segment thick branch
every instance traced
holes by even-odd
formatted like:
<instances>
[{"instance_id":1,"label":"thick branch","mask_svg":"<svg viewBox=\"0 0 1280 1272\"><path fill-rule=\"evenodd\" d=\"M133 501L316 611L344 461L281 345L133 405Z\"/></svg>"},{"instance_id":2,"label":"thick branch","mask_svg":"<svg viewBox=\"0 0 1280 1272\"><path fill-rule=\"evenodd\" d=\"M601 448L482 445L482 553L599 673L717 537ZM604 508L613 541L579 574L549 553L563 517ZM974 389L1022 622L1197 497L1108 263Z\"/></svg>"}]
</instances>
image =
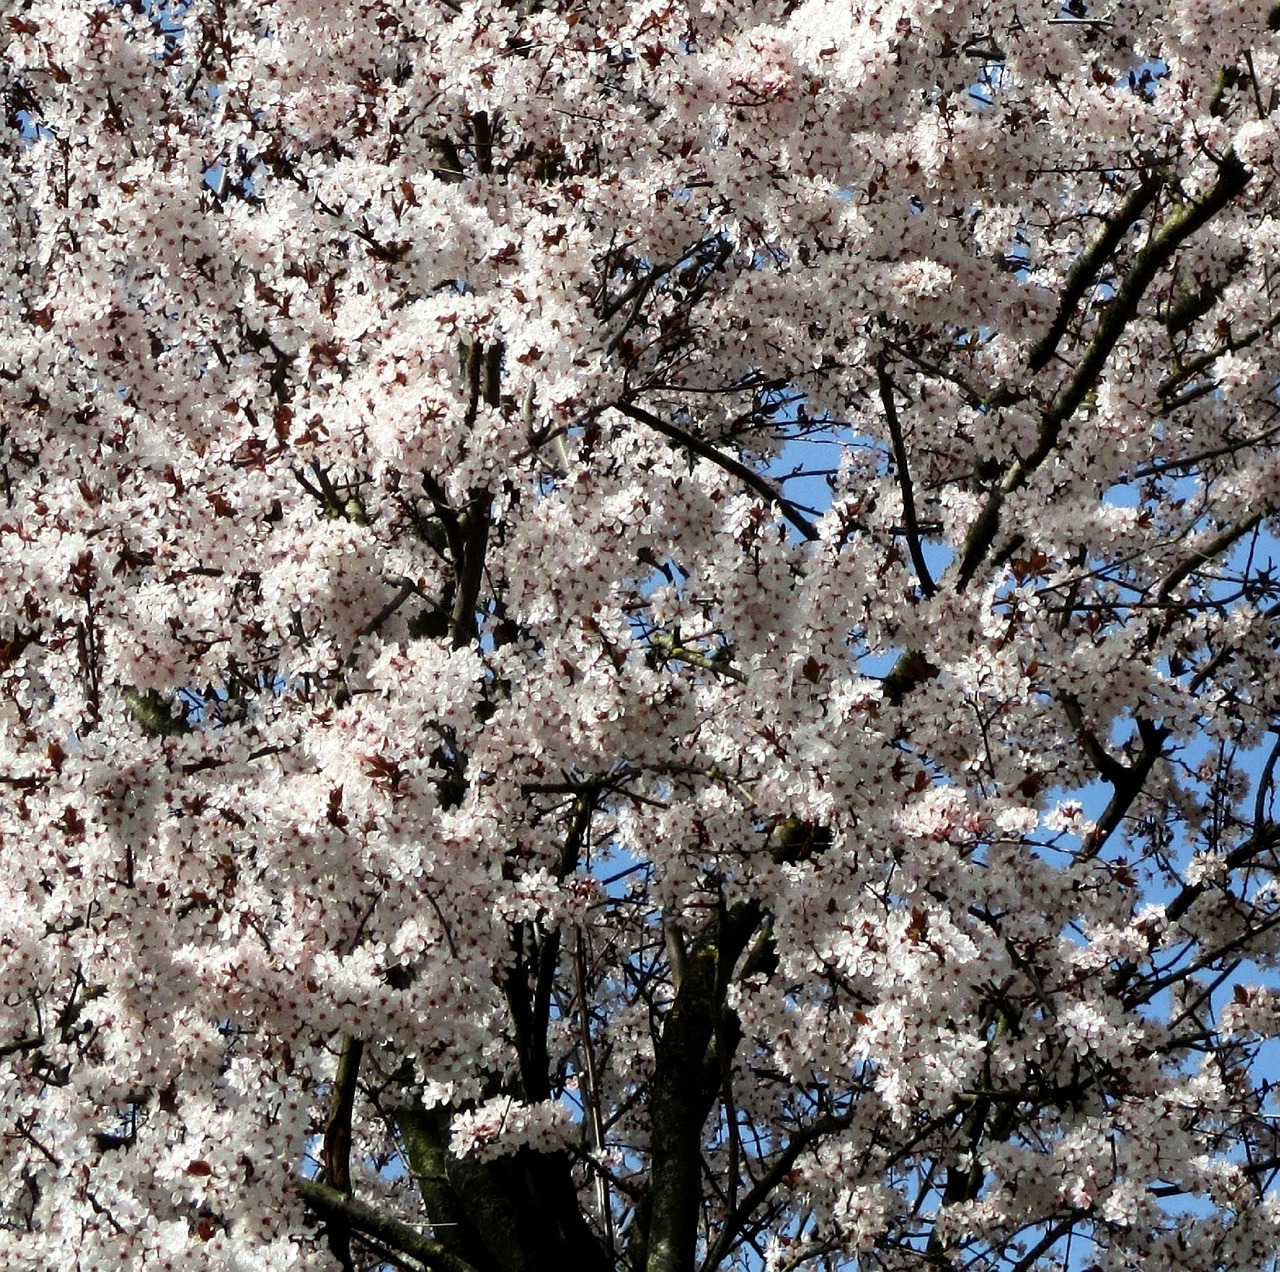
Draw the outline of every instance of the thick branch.
<instances>
[{"instance_id":1,"label":"thick branch","mask_svg":"<svg viewBox=\"0 0 1280 1272\"><path fill-rule=\"evenodd\" d=\"M456 562L457 583L450 623L452 642L455 648L460 648L470 643L475 635L475 614L482 583L488 541L490 504L489 497L482 492L477 492L459 519L461 531L461 558Z\"/></svg>"},{"instance_id":2,"label":"thick branch","mask_svg":"<svg viewBox=\"0 0 1280 1272\"><path fill-rule=\"evenodd\" d=\"M352 1118L359 1068L363 1052L363 1041L357 1037L348 1036L343 1039L337 1070L330 1095L329 1115L324 1136L322 1159L325 1183L344 1192L351 1192L349 1159L352 1133Z\"/></svg>"},{"instance_id":3,"label":"thick branch","mask_svg":"<svg viewBox=\"0 0 1280 1272\"><path fill-rule=\"evenodd\" d=\"M706 1072L732 969L764 915L755 905L741 904L715 911L700 930L688 951L684 976L674 1002L665 1019L650 1087L651 1131L650 1203L645 1272L692 1272L696 1244L701 1191L703 1127L717 1090L717 1083L698 1080ZM728 1057L717 1058L716 1071Z\"/></svg>"},{"instance_id":4,"label":"thick branch","mask_svg":"<svg viewBox=\"0 0 1280 1272\"><path fill-rule=\"evenodd\" d=\"M449 1120L447 1110L438 1108L426 1109L416 1100L396 1109L395 1121L412 1173L426 1208L426 1212L444 1247L454 1256L482 1272L489 1272L493 1265L479 1235L474 1229L450 1179Z\"/></svg>"},{"instance_id":5,"label":"thick branch","mask_svg":"<svg viewBox=\"0 0 1280 1272\"><path fill-rule=\"evenodd\" d=\"M1118 285L1079 363L1044 415L1037 447L1027 468L1037 467L1056 444L1062 424L1072 417L1091 389L1115 346L1136 315L1140 301L1158 272L1166 266L1178 248L1231 202L1247 186L1251 173L1232 153L1221 160L1218 181L1202 199L1181 206L1168 217L1145 247L1137 254L1128 273Z\"/></svg>"},{"instance_id":6,"label":"thick branch","mask_svg":"<svg viewBox=\"0 0 1280 1272\"><path fill-rule=\"evenodd\" d=\"M551 1097L547 1036L550 1024L552 999L559 963L561 936L559 929L544 930L541 925L520 923L513 929L514 959L505 981L504 989L512 1019L520 1065L521 1086L524 1099L537 1102ZM582 792L575 799L556 869L556 878L564 881L577 867L596 806L596 792ZM526 941L532 942L530 957L526 957L524 946ZM531 1003L529 996L531 973L533 994Z\"/></svg>"},{"instance_id":7,"label":"thick branch","mask_svg":"<svg viewBox=\"0 0 1280 1272\"><path fill-rule=\"evenodd\" d=\"M312 1209L329 1220L340 1220L354 1230L372 1236L394 1250L418 1260L425 1268L437 1272L478 1272L472 1265L455 1255L437 1242L424 1236L412 1227L333 1187L313 1180L296 1180L296 1187Z\"/></svg>"},{"instance_id":8,"label":"thick branch","mask_svg":"<svg viewBox=\"0 0 1280 1272\"><path fill-rule=\"evenodd\" d=\"M1091 763L1102 778L1115 785L1124 781L1127 771L1126 767L1107 752L1093 730L1086 724L1081 706L1076 696L1064 690L1059 696L1059 701L1075 736Z\"/></svg>"},{"instance_id":9,"label":"thick branch","mask_svg":"<svg viewBox=\"0 0 1280 1272\"><path fill-rule=\"evenodd\" d=\"M353 1035L343 1039L337 1070L330 1095L329 1114L323 1140L322 1155L323 1181L330 1187L349 1195L351 1191L350 1154L352 1139L352 1117L360 1064L363 1052L363 1041ZM335 1258L346 1268L352 1267L348 1226L340 1221L331 1221L329 1227L329 1244Z\"/></svg>"},{"instance_id":10,"label":"thick branch","mask_svg":"<svg viewBox=\"0 0 1280 1272\"><path fill-rule=\"evenodd\" d=\"M450 1150L450 1108L425 1108L415 1101L396 1111L397 1124L432 1223L452 1226L441 1229L441 1245L480 1272L557 1272L566 1267L578 1272L607 1272L609 1263L581 1211L569 1153L539 1153L527 1147L486 1162L471 1155L458 1157Z\"/></svg>"},{"instance_id":11,"label":"thick branch","mask_svg":"<svg viewBox=\"0 0 1280 1272\"><path fill-rule=\"evenodd\" d=\"M1156 726L1146 720L1138 719L1137 725L1144 749L1129 766L1119 766L1119 772L1107 776L1114 788L1111 800L1093 829L1086 837L1080 854L1082 859L1090 859L1097 856L1120 824L1131 806L1144 787L1154 765L1163 753L1163 744L1170 734L1168 729Z\"/></svg>"}]
</instances>

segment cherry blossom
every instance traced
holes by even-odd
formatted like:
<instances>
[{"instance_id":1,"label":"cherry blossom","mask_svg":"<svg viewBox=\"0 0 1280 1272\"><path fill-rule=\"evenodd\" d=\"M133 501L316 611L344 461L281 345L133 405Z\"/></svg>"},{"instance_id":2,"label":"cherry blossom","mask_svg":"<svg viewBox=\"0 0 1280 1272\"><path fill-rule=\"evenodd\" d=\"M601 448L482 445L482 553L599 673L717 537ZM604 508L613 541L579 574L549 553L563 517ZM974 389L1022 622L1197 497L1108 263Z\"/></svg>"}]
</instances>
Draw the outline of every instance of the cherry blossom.
<instances>
[{"instance_id":1,"label":"cherry blossom","mask_svg":"<svg viewBox=\"0 0 1280 1272\"><path fill-rule=\"evenodd\" d=\"M1280 1256L1275 1040L1279 1033L1280 439L1280 10L1269 1L694 0L150 3L22 0L0 26L6 149L0 171L0 897L0 1262L16 1268L714 1272L715 1268L1266 1269Z\"/></svg>"}]
</instances>

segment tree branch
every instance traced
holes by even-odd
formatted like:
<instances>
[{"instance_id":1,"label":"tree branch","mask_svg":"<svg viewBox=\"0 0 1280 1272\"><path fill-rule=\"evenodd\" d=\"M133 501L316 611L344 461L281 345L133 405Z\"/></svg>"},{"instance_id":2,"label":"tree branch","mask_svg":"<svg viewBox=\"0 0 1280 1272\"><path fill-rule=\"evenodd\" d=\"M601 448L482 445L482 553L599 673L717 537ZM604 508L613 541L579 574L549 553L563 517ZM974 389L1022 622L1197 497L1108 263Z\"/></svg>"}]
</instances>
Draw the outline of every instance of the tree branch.
<instances>
[{"instance_id":1,"label":"tree branch","mask_svg":"<svg viewBox=\"0 0 1280 1272\"><path fill-rule=\"evenodd\" d=\"M1120 281L1076 367L1042 415L1035 448L1029 455L1015 461L993 491L967 534L957 571L958 587L962 590L972 579L993 546L1004 501L1009 494L1022 486L1058 445L1063 425L1073 416L1094 386L1116 344L1136 315L1143 296L1159 270L1166 265L1177 249L1245 189L1252 174L1231 152L1219 161L1219 178L1204 198L1181 206L1169 215L1144 248L1138 252L1126 276Z\"/></svg>"},{"instance_id":2,"label":"tree branch","mask_svg":"<svg viewBox=\"0 0 1280 1272\"><path fill-rule=\"evenodd\" d=\"M297 1189L313 1210L330 1220L339 1219L356 1231L370 1235L395 1250L415 1259L432 1272L479 1272L474 1266L410 1226L339 1190L314 1180L299 1179L294 1182Z\"/></svg>"},{"instance_id":3,"label":"tree branch","mask_svg":"<svg viewBox=\"0 0 1280 1272\"><path fill-rule=\"evenodd\" d=\"M456 561L457 585L450 620L450 629L453 648L460 648L470 643L476 632L475 612L482 584L489 531L490 498L485 492L475 492L469 504L459 518L461 533L461 557Z\"/></svg>"},{"instance_id":4,"label":"tree branch","mask_svg":"<svg viewBox=\"0 0 1280 1272\"><path fill-rule=\"evenodd\" d=\"M1083 860L1095 858L1118 827L1134 801L1141 792L1154 765L1163 753L1163 745L1170 731L1139 718L1136 723L1143 742L1143 750L1129 766L1118 766L1119 772L1112 775L1104 774L1113 786L1113 795L1102 815L1092 831L1085 837L1079 859Z\"/></svg>"},{"instance_id":5,"label":"tree branch","mask_svg":"<svg viewBox=\"0 0 1280 1272\"><path fill-rule=\"evenodd\" d=\"M683 981L664 1022L661 1038L655 1050L655 1069L650 1084L651 1132L650 1208L646 1247L645 1272L688 1272L693 1263L701 1198L702 1131L719 1083L701 1081L715 1038L729 978L739 957L764 915L755 904L742 903L726 909L721 903L699 931L688 951ZM716 1059L715 1074L726 1057Z\"/></svg>"},{"instance_id":6,"label":"tree branch","mask_svg":"<svg viewBox=\"0 0 1280 1272\"><path fill-rule=\"evenodd\" d=\"M893 384L886 369L883 354L877 358L876 367L879 393L890 434L902 500L904 527L910 553L924 597L931 598L936 589L923 554L905 443L893 396Z\"/></svg>"},{"instance_id":7,"label":"tree branch","mask_svg":"<svg viewBox=\"0 0 1280 1272\"><path fill-rule=\"evenodd\" d=\"M1263 519L1264 513L1260 511L1251 514L1240 522L1226 528L1201 549L1195 550L1189 558L1167 574L1160 584L1156 598L1157 604L1166 604L1177 587L1198 569L1233 546L1236 542L1257 527Z\"/></svg>"},{"instance_id":8,"label":"tree branch","mask_svg":"<svg viewBox=\"0 0 1280 1272\"><path fill-rule=\"evenodd\" d=\"M424 1202L429 1220L441 1237L440 1243L451 1255L481 1272L490 1272L493 1265L480 1235L475 1229L450 1176L449 1168L457 1160L451 1158L449 1147L449 1118L447 1110L436 1107L426 1110L418 1099L410 1099L395 1110L395 1123L409 1163L410 1170Z\"/></svg>"},{"instance_id":9,"label":"tree branch","mask_svg":"<svg viewBox=\"0 0 1280 1272\"><path fill-rule=\"evenodd\" d=\"M601 1108L599 1078L591 1031L590 1009L587 1000L587 982L583 946L584 938L581 927L576 927L573 958L585 1087L583 1094L584 1118L586 1122L591 1148L598 1154L604 1147L604 1122ZM609 1179L606 1170L594 1168L597 1216L604 1233L606 1250L611 1255L614 1249L615 1239L609 1195Z\"/></svg>"},{"instance_id":10,"label":"tree branch","mask_svg":"<svg viewBox=\"0 0 1280 1272\"><path fill-rule=\"evenodd\" d=\"M665 662L680 662L744 684L748 682L747 675L716 655L708 655L680 644L669 634L655 631L650 638L650 648Z\"/></svg>"},{"instance_id":11,"label":"tree branch","mask_svg":"<svg viewBox=\"0 0 1280 1272\"><path fill-rule=\"evenodd\" d=\"M351 1194L350 1155L352 1136L352 1116L364 1043L360 1038L349 1035L343 1039L336 1073L330 1095L329 1114L324 1136L321 1159L325 1184L344 1194ZM335 1258L346 1268L352 1268L348 1225L340 1220L329 1224L329 1243Z\"/></svg>"},{"instance_id":12,"label":"tree branch","mask_svg":"<svg viewBox=\"0 0 1280 1272\"><path fill-rule=\"evenodd\" d=\"M1265 322L1237 337L1225 339L1216 347L1198 355L1190 361L1180 366L1177 372L1164 381L1158 390L1165 414L1175 410L1216 387L1212 382L1203 386L1198 386L1182 395L1174 396L1180 387L1207 370L1221 357L1248 348L1280 326L1280 312Z\"/></svg>"},{"instance_id":13,"label":"tree branch","mask_svg":"<svg viewBox=\"0 0 1280 1272\"><path fill-rule=\"evenodd\" d=\"M1114 214L1104 222L1101 228L1072 264L1065 278L1056 315L1049 329L1031 350L1028 366L1033 373L1041 370L1052 358L1081 300L1101 269L1135 221L1140 217L1155 197L1160 185L1152 176L1140 174L1138 184L1127 194Z\"/></svg>"},{"instance_id":14,"label":"tree branch","mask_svg":"<svg viewBox=\"0 0 1280 1272\"><path fill-rule=\"evenodd\" d=\"M848 1127L852 1118L848 1116L825 1116L797 1132L741 1201L725 1219L719 1235L708 1251L702 1265L702 1272L711 1272L728 1256L737 1237L754 1211L769 1199L790 1172L801 1155L823 1137Z\"/></svg>"},{"instance_id":15,"label":"tree branch","mask_svg":"<svg viewBox=\"0 0 1280 1272\"><path fill-rule=\"evenodd\" d=\"M624 402L612 403L615 410L633 420L644 424L693 453L715 464L741 481L751 490L779 510L785 519L809 542L818 539L818 531L781 492L762 476L736 459L683 429L636 405Z\"/></svg>"},{"instance_id":16,"label":"tree branch","mask_svg":"<svg viewBox=\"0 0 1280 1272\"><path fill-rule=\"evenodd\" d=\"M1117 342L1136 315L1139 303L1156 275L1169 261L1176 250L1244 190L1252 174L1231 152L1220 161L1218 181L1204 197L1175 209L1134 259L1131 268L1119 284L1077 366L1043 416L1037 448L1029 458L1028 471L1038 466L1055 446L1062 426L1076 411L1096 381Z\"/></svg>"}]
</instances>

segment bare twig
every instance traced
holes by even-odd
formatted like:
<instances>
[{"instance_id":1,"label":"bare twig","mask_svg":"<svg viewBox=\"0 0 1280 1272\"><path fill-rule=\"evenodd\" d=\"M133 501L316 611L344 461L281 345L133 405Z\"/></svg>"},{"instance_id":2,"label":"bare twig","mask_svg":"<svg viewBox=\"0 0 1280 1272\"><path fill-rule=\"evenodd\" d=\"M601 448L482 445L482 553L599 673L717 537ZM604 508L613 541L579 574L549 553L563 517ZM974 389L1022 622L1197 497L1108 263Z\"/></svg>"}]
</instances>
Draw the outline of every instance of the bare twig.
<instances>
[{"instance_id":1,"label":"bare twig","mask_svg":"<svg viewBox=\"0 0 1280 1272\"><path fill-rule=\"evenodd\" d=\"M744 1229L750 1216L771 1197L802 1155L822 1138L848 1127L850 1116L824 1116L796 1132L786 1146L727 1217L714 1244L710 1247L702 1264L702 1272L712 1272L729 1254L738 1236Z\"/></svg>"}]
</instances>

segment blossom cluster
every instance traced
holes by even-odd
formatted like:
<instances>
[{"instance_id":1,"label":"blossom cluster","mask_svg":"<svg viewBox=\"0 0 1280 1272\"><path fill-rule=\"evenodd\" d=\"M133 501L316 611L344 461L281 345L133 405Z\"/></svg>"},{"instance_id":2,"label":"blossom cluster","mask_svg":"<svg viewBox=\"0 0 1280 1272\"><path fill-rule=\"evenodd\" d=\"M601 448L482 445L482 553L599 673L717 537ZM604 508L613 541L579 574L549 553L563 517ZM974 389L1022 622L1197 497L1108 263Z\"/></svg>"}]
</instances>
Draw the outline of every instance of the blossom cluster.
<instances>
[{"instance_id":1,"label":"blossom cluster","mask_svg":"<svg viewBox=\"0 0 1280 1272\"><path fill-rule=\"evenodd\" d=\"M1280 1253L1271 1043L1280 1027L1275 727L1280 714L1280 341L1280 19L1270 1L706 0L143 3L25 0L0 28L0 788L0 1265L33 1268L333 1269L429 1230L437 1248L483 1267L912 1266L1268 1269Z\"/></svg>"}]
</instances>

